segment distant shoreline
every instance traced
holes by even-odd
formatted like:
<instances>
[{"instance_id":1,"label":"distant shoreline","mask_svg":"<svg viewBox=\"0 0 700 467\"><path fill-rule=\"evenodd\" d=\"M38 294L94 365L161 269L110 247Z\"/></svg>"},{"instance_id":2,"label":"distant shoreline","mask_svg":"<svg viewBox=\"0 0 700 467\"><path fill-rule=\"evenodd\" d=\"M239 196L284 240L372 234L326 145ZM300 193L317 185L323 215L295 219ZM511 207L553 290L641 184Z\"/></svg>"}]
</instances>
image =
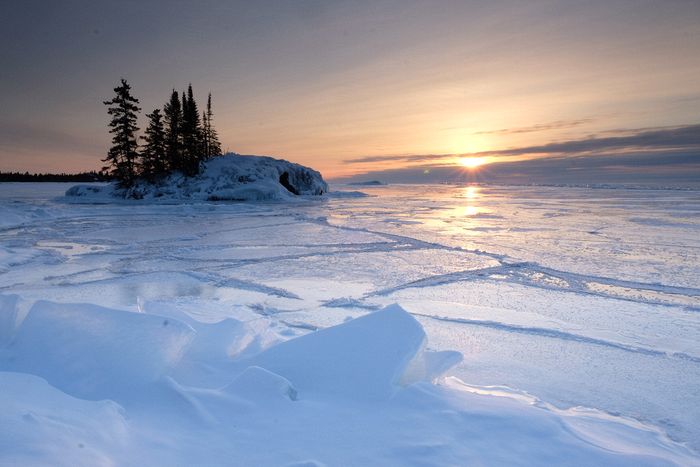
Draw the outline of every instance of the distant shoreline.
<instances>
[{"instance_id":1,"label":"distant shoreline","mask_svg":"<svg viewBox=\"0 0 700 467\"><path fill-rule=\"evenodd\" d=\"M0 172L0 183L5 182L84 182L110 182L112 178L104 174L96 172L85 172L74 174L67 174L63 173L59 174L45 173L34 174L26 172Z\"/></svg>"}]
</instances>

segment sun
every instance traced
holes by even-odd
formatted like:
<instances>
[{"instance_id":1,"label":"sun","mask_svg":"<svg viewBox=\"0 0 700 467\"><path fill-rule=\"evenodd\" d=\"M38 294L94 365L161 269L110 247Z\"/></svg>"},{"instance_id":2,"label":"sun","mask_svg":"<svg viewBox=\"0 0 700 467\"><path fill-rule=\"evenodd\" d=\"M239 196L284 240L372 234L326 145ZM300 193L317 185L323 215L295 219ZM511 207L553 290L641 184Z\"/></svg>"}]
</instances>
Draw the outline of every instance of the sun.
<instances>
[{"instance_id":1,"label":"sun","mask_svg":"<svg viewBox=\"0 0 700 467\"><path fill-rule=\"evenodd\" d=\"M458 161L460 165L469 169L474 169L479 167L489 162L486 157L476 157L468 156L466 157L460 157Z\"/></svg>"}]
</instances>

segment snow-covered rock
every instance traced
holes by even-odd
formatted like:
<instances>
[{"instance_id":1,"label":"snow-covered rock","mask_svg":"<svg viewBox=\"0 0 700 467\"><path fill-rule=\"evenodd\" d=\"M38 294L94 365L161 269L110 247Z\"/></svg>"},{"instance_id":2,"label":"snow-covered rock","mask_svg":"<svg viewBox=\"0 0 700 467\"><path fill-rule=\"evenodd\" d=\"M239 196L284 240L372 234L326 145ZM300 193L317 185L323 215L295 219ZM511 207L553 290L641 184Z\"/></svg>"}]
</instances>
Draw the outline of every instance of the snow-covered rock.
<instances>
[{"instance_id":1,"label":"snow-covered rock","mask_svg":"<svg viewBox=\"0 0 700 467\"><path fill-rule=\"evenodd\" d=\"M302 195L322 195L329 190L320 173L310 168L283 160L262 156L228 154L206 162L199 175L192 177L186 177L179 173L174 173L155 183L141 182L126 190L117 188L115 184L101 185L76 185L66 191L66 195L72 202L107 202L125 198L150 200L237 201L287 200Z\"/></svg>"},{"instance_id":2,"label":"snow-covered rock","mask_svg":"<svg viewBox=\"0 0 700 467\"><path fill-rule=\"evenodd\" d=\"M369 180L367 181L361 181L348 183L349 185L360 186L384 186L388 183L377 180Z\"/></svg>"},{"instance_id":3,"label":"snow-covered rock","mask_svg":"<svg viewBox=\"0 0 700 467\"><path fill-rule=\"evenodd\" d=\"M356 191L337 191L328 192L328 196L332 198L362 198L370 196L364 192Z\"/></svg>"}]
</instances>

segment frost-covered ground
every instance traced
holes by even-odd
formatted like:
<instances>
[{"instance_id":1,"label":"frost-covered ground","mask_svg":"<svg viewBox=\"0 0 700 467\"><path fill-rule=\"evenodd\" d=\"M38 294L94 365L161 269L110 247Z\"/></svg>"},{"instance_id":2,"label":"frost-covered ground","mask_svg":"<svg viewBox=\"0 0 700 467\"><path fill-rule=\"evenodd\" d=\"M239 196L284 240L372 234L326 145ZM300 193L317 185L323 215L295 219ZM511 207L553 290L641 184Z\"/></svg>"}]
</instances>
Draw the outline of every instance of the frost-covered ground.
<instances>
[{"instance_id":1,"label":"frost-covered ground","mask_svg":"<svg viewBox=\"0 0 700 467\"><path fill-rule=\"evenodd\" d=\"M700 451L700 192L525 187L361 186L370 197L347 195L280 203L239 203L75 205L56 200L68 187L62 184L0 184L0 464L283 465L490 465L543 464L700 465L697 456L674 441ZM459 360L450 350L462 353L462 360L433 385L434 376Z\"/></svg>"}]
</instances>

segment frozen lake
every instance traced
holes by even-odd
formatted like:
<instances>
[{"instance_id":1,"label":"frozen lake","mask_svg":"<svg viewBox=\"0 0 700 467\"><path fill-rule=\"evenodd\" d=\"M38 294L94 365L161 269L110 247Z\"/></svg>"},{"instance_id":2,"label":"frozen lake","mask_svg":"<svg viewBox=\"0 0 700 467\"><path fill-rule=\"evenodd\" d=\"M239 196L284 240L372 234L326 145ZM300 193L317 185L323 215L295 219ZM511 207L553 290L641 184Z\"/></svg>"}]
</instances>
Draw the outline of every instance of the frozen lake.
<instances>
[{"instance_id":1,"label":"frozen lake","mask_svg":"<svg viewBox=\"0 0 700 467\"><path fill-rule=\"evenodd\" d=\"M261 319L275 321L276 337L289 338L340 323L396 302L416 317L426 331L430 350L458 350L465 359L448 373L475 387L506 387L562 409L580 406L630 418L660 428L674 440L700 449L700 191L475 186L418 186L332 187L369 193L370 197L336 197L292 203L222 203L171 205L70 205L56 199L70 184L0 184L0 294L17 294L28 308L36 299L62 303L90 303L128 311L153 310L166 303L212 322L227 316L249 322Z\"/></svg>"}]
</instances>

